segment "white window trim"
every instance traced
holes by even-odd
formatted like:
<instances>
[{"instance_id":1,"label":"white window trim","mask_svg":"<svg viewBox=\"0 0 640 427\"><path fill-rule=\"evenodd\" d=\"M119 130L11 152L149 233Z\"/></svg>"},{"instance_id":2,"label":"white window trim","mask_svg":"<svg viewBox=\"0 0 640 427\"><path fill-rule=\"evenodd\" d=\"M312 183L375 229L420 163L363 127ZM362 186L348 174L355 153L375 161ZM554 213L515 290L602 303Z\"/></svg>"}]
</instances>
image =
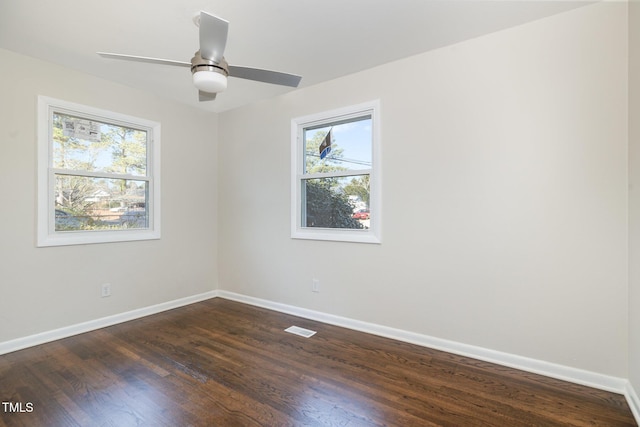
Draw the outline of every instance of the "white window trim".
<instances>
[{"instance_id":1,"label":"white window trim","mask_svg":"<svg viewBox=\"0 0 640 427\"><path fill-rule=\"evenodd\" d=\"M380 100L376 100L360 104L292 119L291 126L291 238L298 239L305 239L380 244L381 240L382 214L381 167L380 128ZM372 118L372 169L361 171L370 174L370 210L371 214L370 228L364 230L302 227L302 214L301 185L303 173L304 157L302 138L302 132L304 128L330 121L336 121L344 118L361 116L365 114L370 114Z\"/></svg>"},{"instance_id":2,"label":"white window trim","mask_svg":"<svg viewBox=\"0 0 640 427\"><path fill-rule=\"evenodd\" d=\"M160 162L160 123L109 111L38 95L37 139L38 137L37 161L37 247L119 242L157 239L161 239ZM148 145L150 164L147 176L149 181L149 227L144 229L56 232L53 211L55 207L52 199L54 194L54 174L52 148L52 111L67 113L113 123L149 128L153 134ZM89 172L82 175L89 176ZM132 177L133 180L141 177Z\"/></svg>"}]
</instances>

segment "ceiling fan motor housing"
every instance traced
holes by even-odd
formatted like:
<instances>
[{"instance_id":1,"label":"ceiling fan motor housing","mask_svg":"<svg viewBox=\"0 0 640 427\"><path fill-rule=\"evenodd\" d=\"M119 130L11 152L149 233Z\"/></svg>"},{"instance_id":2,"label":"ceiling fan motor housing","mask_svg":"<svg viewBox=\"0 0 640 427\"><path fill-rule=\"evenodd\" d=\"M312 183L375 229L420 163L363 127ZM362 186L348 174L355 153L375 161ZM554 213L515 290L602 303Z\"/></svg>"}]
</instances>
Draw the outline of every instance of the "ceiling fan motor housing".
<instances>
[{"instance_id":1,"label":"ceiling fan motor housing","mask_svg":"<svg viewBox=\"0 0 640 427\"><path fill-rule=\"evenodd\" d=\"M202 91L212 93L217 93L226 89L227 83L227 78L229 74L228 68L228 64L224 58L219 62L203 58L198 50L191 60L191 69L195 86Z\"/></svg>"}]
</instances>

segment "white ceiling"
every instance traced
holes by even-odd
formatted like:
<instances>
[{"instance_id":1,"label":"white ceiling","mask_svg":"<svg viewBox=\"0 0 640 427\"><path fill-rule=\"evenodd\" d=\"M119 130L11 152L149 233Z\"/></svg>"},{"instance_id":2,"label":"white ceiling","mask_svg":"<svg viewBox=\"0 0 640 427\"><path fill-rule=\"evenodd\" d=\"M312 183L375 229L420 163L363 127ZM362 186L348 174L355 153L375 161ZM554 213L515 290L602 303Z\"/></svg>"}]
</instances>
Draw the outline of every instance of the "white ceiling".
<instances>
[{"instance_id":1,"label":"white ceiling","mask_svg":"<svg viewBox=\"0 0 640 427\"><path fill-rule=\"evenodd\" d=\"M99 57L95 52L102 51L189 61L198 47L198 29L191 20L201 9L231 22L225 56L229 64L271 69L302 75L301 88L447 45L585 5L585 1L522 0L502 1L466 0L150 0L0 0L0 47L79 70L132 87L156 93L173 100L210 111L224 111L295 89L231 78L227 90L214 101L198 103L196 89L192 86L190 71L186 68L111 60Z\"/></svg>"}]
</instances>

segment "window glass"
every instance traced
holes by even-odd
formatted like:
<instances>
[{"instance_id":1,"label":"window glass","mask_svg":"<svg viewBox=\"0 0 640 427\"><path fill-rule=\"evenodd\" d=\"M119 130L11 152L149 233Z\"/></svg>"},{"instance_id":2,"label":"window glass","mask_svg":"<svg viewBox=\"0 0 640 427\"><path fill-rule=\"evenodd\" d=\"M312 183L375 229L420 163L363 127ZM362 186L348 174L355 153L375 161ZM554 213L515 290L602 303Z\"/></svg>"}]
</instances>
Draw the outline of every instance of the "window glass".
<instances>
[{"instance_id":1,"label":"window glass","mask_svg":"<svg viewBox=\"0 0 640 427\"><path fill-rule=\"evenodd\" d=\"M371 169L372 146L371 125L371 115L332 123L328 126L304 128L305 164L304 175L311 176L322 173L332 175L345 173L349 176L335 176L323 178L305 179L302 188L302 196L305 201L305 208L302 212L302 227L343 228L358 229L369 228L369 219L363 220L354 215L357 210L369 210L369 174L355 175L356 171L360 173Z\"/></svg>"},{"instance_id":2,"label":"window glass","mask_svg":"<svg viewBox=\"0 0 640 427\"><path fill-rule=\"evenodd\" d=\"M102 230L113 230L131 228L148 228L146 207L148 203L148 186L146 181L108 178L97 178L72 175L55 174L55 231Z\"/></svg>"},{"instance_id":3,"label":"window glass","mask_svg":"<svg viewBox=\"0 0 640 427\"><path fill-rule=\"evenodd\" d=\"M147 147L147 134L145 130L133 129L128 127L87 120L65 114L53 112L53 167L58 168L96 172L107 172L142 176L146 175Z\"/></svg>"},{"instance_id":4,"label":"window glass","mask_svg":"<svg viewBox=\"0 0 640 427\"><path fill-rule=\"evenodd\" d=\"M303 222L305 227L339 228L350 229L362 229L369 228L370 222L370 215L362 215L362 212L369 212L369 191L368 184L370 175L308 179L303 181L303 187L305 206Z\"/></svg>"},{"instance_id":5,"label":"window glass","mask_svg":"<svg viewBox=\"0 0 640 427\"><path fill-rule=\"evenodd\" d=\"M342 123L337 123L330 126L324 126L320 128L307 128L304 135L305 147L305 173L310 173L337 170L349 170L370 169L372 165L372 148L371 117L367 116ZM325 157L321 159L322 151L319 147L325 140L331 132L331 144L325 152Z\"/></svg>"}]
</instances>

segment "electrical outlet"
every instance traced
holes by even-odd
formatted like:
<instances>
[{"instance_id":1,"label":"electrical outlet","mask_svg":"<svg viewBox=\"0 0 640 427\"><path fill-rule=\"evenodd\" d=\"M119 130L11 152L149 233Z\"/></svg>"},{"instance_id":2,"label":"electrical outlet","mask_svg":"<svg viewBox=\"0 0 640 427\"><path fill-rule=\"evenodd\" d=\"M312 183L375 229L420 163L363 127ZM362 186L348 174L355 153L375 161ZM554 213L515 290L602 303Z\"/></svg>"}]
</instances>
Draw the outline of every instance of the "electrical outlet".
<instances>
[{"instance_id":1,"label":"electrical outlet","mask_svg":"<svg viewBox=\"0 0 640 427\"><path fill-rule=\"evenodd\" d=\"M101 297L107 297L111 296L111 284L109 283L103 283L101 286Z\"/></svg>"},{"instance_id":2,"label":"electrical outlet","mask_svg":"<svg viewBox=\"0 0 640 427\"><path fill-rule=\"evenodd\" d=\"M312 292L320 292L320 283L319 279L314 279L316 278L312 279Z\"/></svg>"}]
</instances>

